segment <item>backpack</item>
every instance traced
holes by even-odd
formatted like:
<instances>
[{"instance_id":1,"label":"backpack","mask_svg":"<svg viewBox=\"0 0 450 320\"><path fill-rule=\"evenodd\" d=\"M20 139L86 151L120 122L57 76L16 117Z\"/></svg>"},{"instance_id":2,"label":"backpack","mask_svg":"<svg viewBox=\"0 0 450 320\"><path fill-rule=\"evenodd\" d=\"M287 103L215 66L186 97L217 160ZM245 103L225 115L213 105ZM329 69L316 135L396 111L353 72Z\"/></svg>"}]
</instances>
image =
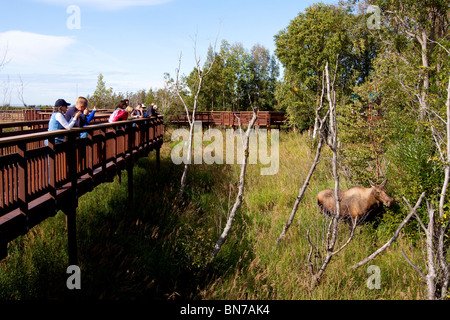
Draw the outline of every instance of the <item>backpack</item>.
<instances>
[{"instance_id":1,"label":"backpack","mask_svg":"<svg viewBox=\"0 0 450 320\"><path fill-rule=\"evenodd\" d=\"M128 112L124 110L116 109L110 116L108 120L109 124L110 123L122 120L127 120L128 116Z\"/></svg>"}]
</instances>

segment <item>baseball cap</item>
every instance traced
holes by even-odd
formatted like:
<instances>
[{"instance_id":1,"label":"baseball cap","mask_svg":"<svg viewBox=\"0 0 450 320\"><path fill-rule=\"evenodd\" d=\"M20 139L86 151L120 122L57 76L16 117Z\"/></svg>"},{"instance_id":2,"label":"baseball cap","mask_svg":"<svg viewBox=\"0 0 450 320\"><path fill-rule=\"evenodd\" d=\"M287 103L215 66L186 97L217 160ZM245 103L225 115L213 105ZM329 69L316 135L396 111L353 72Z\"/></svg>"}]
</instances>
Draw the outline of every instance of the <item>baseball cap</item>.
<instances>
[{"instance_id":1,"label":"baseball cap","mask_svg":"<svg viewBox=\"0 0 450 320\"><path fill-rule=\"evenodd\" d=\"M55 107L66 106L70 106L71 104L66 102L64 99L58 99L55 103Z\"/></svg>"}]
</instances>

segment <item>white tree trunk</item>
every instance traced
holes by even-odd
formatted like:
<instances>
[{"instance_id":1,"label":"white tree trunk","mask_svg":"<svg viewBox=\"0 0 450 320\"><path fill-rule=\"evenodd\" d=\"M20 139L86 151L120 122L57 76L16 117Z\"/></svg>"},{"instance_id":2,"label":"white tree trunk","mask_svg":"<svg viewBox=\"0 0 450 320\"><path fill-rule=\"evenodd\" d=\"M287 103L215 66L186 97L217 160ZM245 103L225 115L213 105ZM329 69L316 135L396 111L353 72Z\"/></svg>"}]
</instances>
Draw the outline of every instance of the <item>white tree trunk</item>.
<instances>
[{"instance_id":1,"label":"white tree trunk","mask_svg":"<svg viewBox=\"0 0 450 320\"><path fill-rule=\"evenodd\" d=\"M249 151L249 140L251 129L252 129L257 118L257 111L255 107L253 110L253 116L251 120L247 129L243 143L243 160L241 165L241 169L239 178L238 193L236 199L229 216L225 227L222 233L216 243L211 256L211 261L217 256L222 246L226 239L231 228L237 212L241 205L244 193L245 183L246 170L248 161Z\"/></svg>"}]
</instances>

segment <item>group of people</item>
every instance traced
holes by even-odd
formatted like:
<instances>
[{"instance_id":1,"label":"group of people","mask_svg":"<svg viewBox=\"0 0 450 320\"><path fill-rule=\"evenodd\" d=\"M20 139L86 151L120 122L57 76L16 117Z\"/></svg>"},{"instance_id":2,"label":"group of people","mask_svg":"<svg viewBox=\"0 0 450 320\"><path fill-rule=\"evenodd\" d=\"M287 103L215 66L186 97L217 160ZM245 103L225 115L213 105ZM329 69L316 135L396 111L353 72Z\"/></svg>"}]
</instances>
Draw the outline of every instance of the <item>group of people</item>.
<instances>
[{"instance_id":1,"label":"group of people","mask_svg":"<svg viewBox=\"0 0 450 320\"><path fill-rule=\"evenodd\" d=\"M148 110L145 110L145 106L144 105L139 103L134 109L131 113L131 118L139 118L156 117L158 114L158 108L156 104L154 103L152 103Z\"/></svg>"},{"instance_id":2,"label":"group of people","mask_svg":"<svg viewBox=\"0 0 450 320\"><path fill-rule=\"evenodd\" d=\"M88 106L88 100L84 97L79 97L76 101L75 105L69 108L71 104L66 102L64 99L58 99L55 103L54 111L51 116L48 127L48 131L51 131L65 129L71 129L74 127L80 128L86 126L95 117L96 107L89 111ZM155 103L152 103L151 107L146 111L143 105L139 104L134 108L130 107L128 98L120 101L120 102L116 109L107 121L112 122L123 120L149 117L153 116L157 116L157 112L158 108ZM55 137L55 143L59 143L64 141L65 137ZM80 133L80 138L84 138L87 137L87 132ZM117 116L120 112L122 116ZM115 113L116 117L112 117Z\"/></svg>"},{"instance_id":3,"label":"group of people","mask_svg":"<svg viewBox=\"0 0 450 320\"><path fill-rule=\"evenodd\" d=\"M151 107L146 111L144 105L140 103L134 108L129 105L129 99L124 99L119 102L114 111L110 116L108 120L110 123L122 120L142 118L157 116L158 114L157 112L158 108L155 103L152 103Z\"/></svg>"}]
</instances>

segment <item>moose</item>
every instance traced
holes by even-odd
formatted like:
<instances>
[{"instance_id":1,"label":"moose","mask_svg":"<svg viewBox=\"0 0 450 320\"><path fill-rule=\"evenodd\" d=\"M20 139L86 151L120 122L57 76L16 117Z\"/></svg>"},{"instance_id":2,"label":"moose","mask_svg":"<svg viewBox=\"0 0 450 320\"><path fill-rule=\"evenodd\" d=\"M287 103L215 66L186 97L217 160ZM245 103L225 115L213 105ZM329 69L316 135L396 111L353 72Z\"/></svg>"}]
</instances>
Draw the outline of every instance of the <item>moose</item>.
<instances>
[{"instance_id":1,"label":"moose","mask_svg":"<svg viewBox=\"0 0 450 320\"><path fill-rule=\"evenodd\" d=\"M340 214L343 219L349 221L355 220L360 223L364 221L370 221L374 219L377 214L381 212L383 208L383 204L389 207L396 201L385 192L384 188L387 182L386 178L381 184L377 185L370 181L371 188L367 188L359 186L353 187L346 191L339 191L340 205ZM334 189L326 189L318 192L317 199L319 208L323 214L334 215L336 210L335 208L336 204L335 193Z\"/></svg>"}]
</instances>

